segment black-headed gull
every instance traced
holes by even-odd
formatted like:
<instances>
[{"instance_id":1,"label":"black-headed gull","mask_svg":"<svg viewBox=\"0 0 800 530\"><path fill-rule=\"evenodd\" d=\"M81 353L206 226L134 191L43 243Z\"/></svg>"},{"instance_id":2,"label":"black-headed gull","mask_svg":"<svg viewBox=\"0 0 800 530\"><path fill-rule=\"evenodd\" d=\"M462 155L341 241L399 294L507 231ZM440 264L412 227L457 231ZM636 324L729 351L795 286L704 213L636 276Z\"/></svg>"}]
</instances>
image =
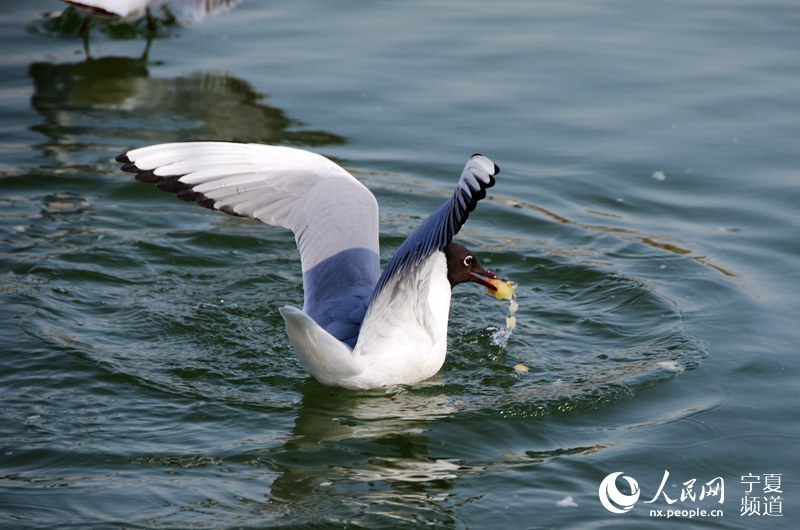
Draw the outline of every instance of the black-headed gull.
<instances>
[{"instance_id":1,"label":"black-headed gull","mask_svg":"<svg viewBox=\"0 0 800 530\"><path fill-rule=\"evenodd\" d=\"M291 345L305 370L323 385L356 389L365 389L420 382L437 374L445 360L451 288L462 282L478 282L492 294L505 284L498 276L484 269L472 253L452 240L494 180L499 168L485 156L474 154L466 164L452 196L408 236L381 274L379 259L378 204L371 192L339 165L318 154L290 147L220 142L191 142L162 144L132 150L117 157L124 171L135 173L137 180L154 183L158 188L176 193L178 198L235 215L254 219L293 230L301 257L304 291L304 308L281 307Z\"/></svg>"},{"instance_id":2,"label":"black-headed gull","mask_svg":"<svg viewBox=\"0 0 800 530\"><path fill-rule=\"evenodd\" d=\"M60 0L63 2L76 7L89 14L105 18L120 19L129 19L143 16L147 17L149 25L154 26L151 11L167 5L179 11L181 16L198 20L208 15L227 10L235 6L239 0Z\"/></svg>"},{"instance_id":3,"label":"black-headed gull","mask_svg":"<svg viewBox=\"0 0 800 530\"><path fill-rule=\"evenodd\" d=\"M208 16L227 11L234 8L239 0L60 0L82 12L86 15L79 31L83 38L85 51L87 58L91 57L89 46L89 25L92 17L110 20L130 20L145 17L147 21L148 34L146 46L142 56L143 61L147 59L151 42L157 25L152 11L159 8L165 8L168 23L173 23L178 19L198 22Z\"/></svg>"}]
</instances>

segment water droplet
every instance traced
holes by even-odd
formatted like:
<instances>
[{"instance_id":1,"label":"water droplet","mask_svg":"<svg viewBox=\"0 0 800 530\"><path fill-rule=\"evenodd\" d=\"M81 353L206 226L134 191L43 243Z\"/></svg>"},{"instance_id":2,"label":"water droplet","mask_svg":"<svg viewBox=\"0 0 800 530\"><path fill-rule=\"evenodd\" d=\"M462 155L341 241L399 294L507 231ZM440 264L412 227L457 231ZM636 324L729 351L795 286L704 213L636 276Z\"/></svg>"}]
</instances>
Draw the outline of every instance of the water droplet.
<instances>
[{"instance_id":1,"label":"water droplet","mask_svg":"<svg viewBox=\"0 0 800 530\"><path fill-rule=\"evenodd\" d=\"M664 172L660 171L654 171L651 176L654 180L661 181L665 181L667 177L666 176Z\"/></svg>"}]
</instances>

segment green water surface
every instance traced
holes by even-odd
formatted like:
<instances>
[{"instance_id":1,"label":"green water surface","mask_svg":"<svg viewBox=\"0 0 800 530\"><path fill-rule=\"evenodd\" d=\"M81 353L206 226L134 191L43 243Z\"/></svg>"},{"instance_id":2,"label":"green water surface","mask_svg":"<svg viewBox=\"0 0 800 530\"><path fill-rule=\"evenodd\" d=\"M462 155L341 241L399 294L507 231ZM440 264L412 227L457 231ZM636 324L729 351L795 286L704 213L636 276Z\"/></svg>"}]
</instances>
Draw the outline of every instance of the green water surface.
<instances>
[{"instance_id":1,"label":"green water surface","mask_svg":"<svg viewBox=\"0 0 800 530\"><path fill-rule=\"evenodd\" d=\"M791 1L433 2L244 2L232 11L196 23L159 28L144 59L146 24L93 25L88 59L74 21L57 18L60 2L13 0L0 7L0 456L0 528L797 528L800 524L800 387L797 380L800 302L800 5ZM308 378L291 351L278 307L302 304L301 272L293 237L286 231L185 204L120 172L113 156L133 147L183 140L229 140L292 145L321 152L339 162L372 190L380 203L383 263L414 227L448 197L468 156L481 151L502 168L497 183L458 236L494 271L519 283L517 325L505 348L491 341L509 308L474 286L458 286L452 299L448 358L439 376L418 386L363 392L329 389ZM641 497L627 514L604 509L597 492L603 479L616 471L637 480ZM724 484L724 496L705 494L714 479Z\"/></svg>"}]
</instances>

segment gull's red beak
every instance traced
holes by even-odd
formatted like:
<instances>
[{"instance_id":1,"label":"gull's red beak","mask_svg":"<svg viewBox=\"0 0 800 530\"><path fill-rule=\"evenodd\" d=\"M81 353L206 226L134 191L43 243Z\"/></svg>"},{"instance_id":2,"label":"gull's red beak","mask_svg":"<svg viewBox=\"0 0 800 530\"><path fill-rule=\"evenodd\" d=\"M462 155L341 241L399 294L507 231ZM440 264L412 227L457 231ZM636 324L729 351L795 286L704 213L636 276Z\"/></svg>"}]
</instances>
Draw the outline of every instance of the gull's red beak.
<instances>
[{"instance_id":1,"label":"gull's red beak","mask_svg":"<svg viewBox=\"0 0 800 530\"><path fill-rule=\"evenodd\" d=\"M497 281L501 281L500 277L494 273L488 270L481 269L469 272L469 280L484 286L492 295L497 290L497 286L492 282Z\"/></svg>"}]
</instances>

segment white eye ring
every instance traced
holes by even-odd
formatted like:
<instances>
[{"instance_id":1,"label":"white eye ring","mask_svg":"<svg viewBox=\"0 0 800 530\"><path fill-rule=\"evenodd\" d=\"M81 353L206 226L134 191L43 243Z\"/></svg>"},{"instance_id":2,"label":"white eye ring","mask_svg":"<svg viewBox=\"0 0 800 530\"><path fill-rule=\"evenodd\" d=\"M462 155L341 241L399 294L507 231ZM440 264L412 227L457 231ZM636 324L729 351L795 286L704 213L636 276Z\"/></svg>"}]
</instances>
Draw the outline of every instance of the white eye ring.
<instances>
[{"instance_id":1,"label":"white eye ring","mask_svg":"<svg viewBox=\"0 0 800 530\"><path fill-rule=\"evenodd\" d=\"M464 265L468 267L472 266L474 262L474 257L470 255L463 260Z\"/></svg>"}]
</instances>

